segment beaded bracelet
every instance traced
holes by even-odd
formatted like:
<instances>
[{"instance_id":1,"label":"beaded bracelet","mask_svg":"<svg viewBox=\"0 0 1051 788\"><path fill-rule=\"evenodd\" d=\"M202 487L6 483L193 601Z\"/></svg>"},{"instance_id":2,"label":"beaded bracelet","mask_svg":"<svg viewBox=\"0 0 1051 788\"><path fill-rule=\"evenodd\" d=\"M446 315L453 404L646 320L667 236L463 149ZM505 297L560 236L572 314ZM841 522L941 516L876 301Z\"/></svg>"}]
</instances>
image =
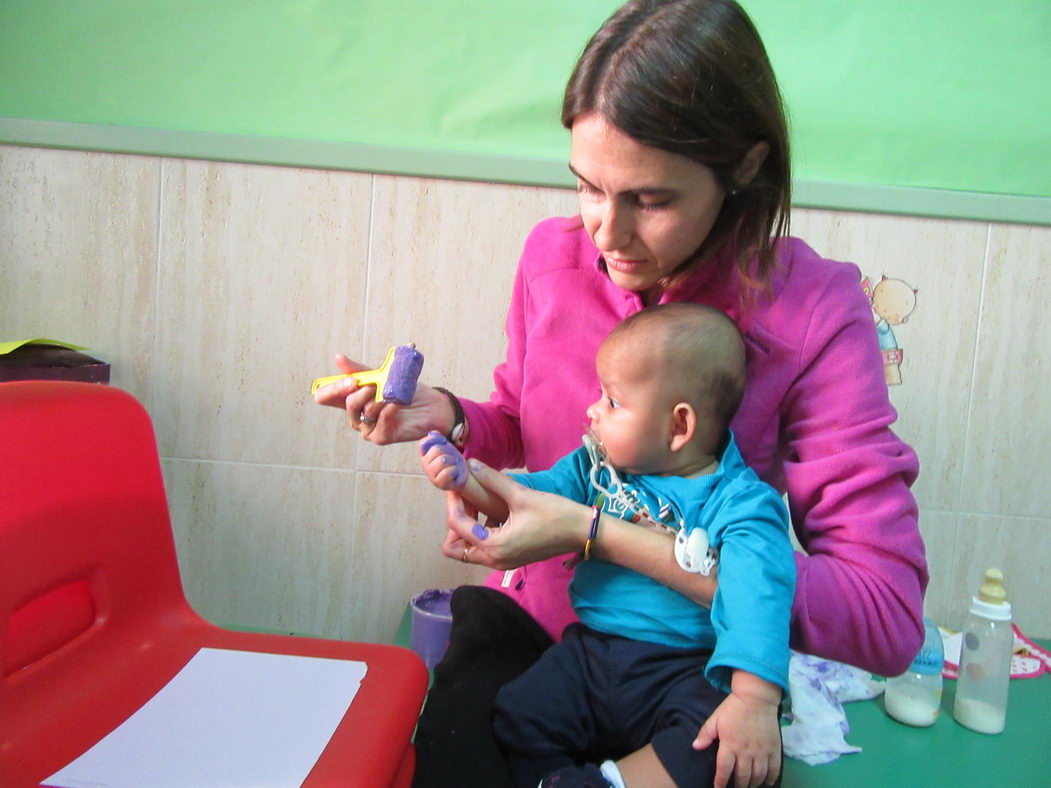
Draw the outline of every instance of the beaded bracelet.
<instances>
[{"instance_id":1,"label":"beaded bracelet","mask_svg":"<svg viewBox=\"0 0 1051 788\"><path fill-rule=\"evenodd\" d=\"M598 526L602 510L602 503L604 496L600 495L596 503L592 508L592 518L590 524L589 533L584 546L581 552L573 555L562 564L567 568L573 568L581 561L585 561L590 560L590 555L593 544L597 537Z\"/></svg>"},{"instance_id":2,"label":"beaded bracelet","mask_svg":"<svg viewBox=\"0 0 1051 788\"><path fill-rule=\"evenodd\" d=\"M587 538L580 558L585 561L590 560L590 554L593 543L597 537L598 526L601 514L601 507L597 505L593 507L589 533Z\"/></svg>"}]
</instances>

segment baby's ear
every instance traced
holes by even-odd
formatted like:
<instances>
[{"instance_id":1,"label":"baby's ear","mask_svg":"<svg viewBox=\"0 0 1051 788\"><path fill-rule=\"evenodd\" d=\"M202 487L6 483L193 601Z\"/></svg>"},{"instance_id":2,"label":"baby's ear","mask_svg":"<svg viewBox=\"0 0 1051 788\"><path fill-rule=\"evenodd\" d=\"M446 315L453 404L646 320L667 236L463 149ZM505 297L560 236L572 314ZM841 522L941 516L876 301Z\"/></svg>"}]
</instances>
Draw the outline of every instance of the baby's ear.
<instances>
[{"instance_id":1,"label":"baby's ear","mask_svg":"<svg viewBox=\"0 0 1051 788\"><path fill-rule=\"evenodd\" d=\"M673 407L670 434L670 447L672 451L678 451L689 443L695 435L697 427L697 413L689 402L679 402Z\"/></svg>"}]
</instances>

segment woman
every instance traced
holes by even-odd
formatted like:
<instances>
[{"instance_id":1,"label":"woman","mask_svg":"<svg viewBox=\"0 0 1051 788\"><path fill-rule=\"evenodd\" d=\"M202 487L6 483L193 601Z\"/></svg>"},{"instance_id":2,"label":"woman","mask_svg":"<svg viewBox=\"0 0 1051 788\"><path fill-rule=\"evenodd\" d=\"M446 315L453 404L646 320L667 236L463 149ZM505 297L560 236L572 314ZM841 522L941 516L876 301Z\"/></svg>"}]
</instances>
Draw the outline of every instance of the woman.
<instances>
[{"instance_id":1,"label":"woman","mask_svg":"<svg viewBox=\"0 0 1051 788\"><path fill-rule=\"evenodd\" d=\"M807 554L798 554L792 647L892 676L903 671L922 642L922 599L928 576L910 486L919 470L916 456L888 428L897 416L889 403L871 311L854 266L823 260L800 240L785 238L790 184L787 134L780 96L761 41L746 14L731 0L633 0L614 13L589 42L566 87L561 120L572 135L570 166L579 181L580 218L543 221L529 236L520 262L507 320L508 358L494 373L495 390L488 403L470 402L421 385L411 406L400 409L371 402L372 388L332 387L319 392L318 402L347 408L352 427L374 444L417 439L434 428L465 444L465 453L494 467L545 468L579 444L587 407L599 390L592 363L600 340L622 318L651 304L689 300L718 307L736 321L748 345L748 380L744 402L733 424L743 456L765 481L787 493L796 534ZM578 551L586 540L590 509L524 490L483 465L476 476L508 501L512 516L501 529L484 530L451 498L446 556L499 569L482 588L457 592L454 634L417 734L419 785L468 784L497 785L501 758L488 738L488 711L495 689L518 674L571 621L564 554ZM641 572L707 605L715 591L711 581L680 571L666 537L604 516L592 555ZM344 371L362 368L343 357Z\"/></svg>"}]
</instances>

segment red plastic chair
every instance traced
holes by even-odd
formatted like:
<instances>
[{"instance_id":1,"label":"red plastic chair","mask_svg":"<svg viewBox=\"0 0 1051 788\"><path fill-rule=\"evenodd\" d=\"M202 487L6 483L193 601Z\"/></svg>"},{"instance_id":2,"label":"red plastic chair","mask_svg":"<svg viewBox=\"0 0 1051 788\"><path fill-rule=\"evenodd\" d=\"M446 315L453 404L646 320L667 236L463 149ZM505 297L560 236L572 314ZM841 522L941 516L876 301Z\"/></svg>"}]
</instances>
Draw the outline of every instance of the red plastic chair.
<instances>
[{"instance_id":1,"label":"red plastic chair","mask_svg":"<svg viewBox=\"0 0 1051 788\"><path fill-rule=\"evenodd\" d=\"M181 584L154 435L147 412L129 395L115 388L92 384L31 381L0 384L0 787L34 786L87 750L145 703L203 646L366 661L368 675L304 786L409 786L416 758L410 740L427 687L427 671L415 653L399 647L233 631L214 626L198 616L186 602Z\"/></svg>"}]
</instances>

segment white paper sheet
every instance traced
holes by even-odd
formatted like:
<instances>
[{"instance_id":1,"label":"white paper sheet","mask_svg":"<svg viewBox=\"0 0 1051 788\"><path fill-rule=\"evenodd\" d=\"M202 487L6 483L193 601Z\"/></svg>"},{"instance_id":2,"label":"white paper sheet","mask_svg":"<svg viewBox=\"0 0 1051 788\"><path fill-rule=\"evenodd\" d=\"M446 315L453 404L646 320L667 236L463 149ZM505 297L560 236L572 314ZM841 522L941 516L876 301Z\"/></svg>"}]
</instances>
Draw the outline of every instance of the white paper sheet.
<instances>
[{"instance_id":1,"label":"white paper sheet","mask_svg":"<svg viewBox=\"0 0 1051 788\"><path fill-rule=\"evenodd\" d=\"M300 785L312 769L357 692L367 668L364 662L204 648L160 691L124 723L81 756L41 784L65 788L177 788L221 786L272 788Z\"/></svg>"}]
</instances>

